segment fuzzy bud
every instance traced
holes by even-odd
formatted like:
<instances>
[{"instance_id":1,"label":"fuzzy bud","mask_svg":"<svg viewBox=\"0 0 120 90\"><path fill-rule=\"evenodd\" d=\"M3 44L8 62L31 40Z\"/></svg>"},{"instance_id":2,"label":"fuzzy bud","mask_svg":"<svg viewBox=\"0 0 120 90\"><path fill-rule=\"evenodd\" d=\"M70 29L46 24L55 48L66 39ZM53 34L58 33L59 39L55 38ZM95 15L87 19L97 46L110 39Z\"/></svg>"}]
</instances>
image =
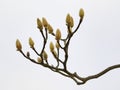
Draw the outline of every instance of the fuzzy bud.
<instances>
[{"instance_id":1,"label":"fuzzy bud","mask_svg":"<svg viewBox=\"0 0 120 90\"><path fill-rule=\"evenodd\" d=\"M71 17L70 14L67 14L66 19L66 24L69 25L70 25L71 21Z\"/></svg>"},{"instance_id":2,"label":"fuzzy bud","mask_svg":"<svg viewBox=\"0 0 120 90\"><path fill-rule=\"evenodd\" d=\"M41 57L38 57L37 60L38 63L42 63L42 61Z\"/></svg>"},{"instance_id":3,"label":"fuzzy bud","mask_svg":"<svg viewBox=\"0 0 120 90\"><path fill-rule=\"evenodd\" d=\"M82 20L84 16L84 10L81 8L79 12L79 15Z\"/></svg>"},{"instance_id":4,"label":"fuzzy bud","mask_svg":"<svg viewBox=\"0 0 120 90\"><path fill-rule=\"evenodd\" d=\"M43 55L44 60L47 60L48 56L46 52L44 50Z\"/></svg>"},{"instance_id":5,"label":"fuzzy bud","mask_svg":"<svg viewBox=\"0 0 120 90\"><path fill-rule=\"evenodd\" d=\"M61 39L61 31L58 29L57 28L55 38L57 41Z\"/></svg>"},{"instance_id":6,"label":"fuzzy bud","mask_svg":"<svg viewBox=\"0 0 120 90\"><path fill-rule=\"evenodd\" d=\"M50 51L53 52L54 50L54 45L51 41L50 43Z\"/></svg>"},{"instance_id":7,"label":"fuzzy bud","mask_svg":"<svg viewBox=\"0 0 120 90\"><path fill-rule=\"evenodd\" d=\"M19 40L17 38L16 43L16 47L18 51L21 51L22 47L22 46Z\"/></svg>"},{"instance_id":8,"label":"fuzzy bud","mask_svg":"<svg viewBox=\"0 0 120 90\"><path fill-rule=\"evenodd\" d=\"M31 48L34 48L34 42L30 36L29 40L29 44Z\"/></svg>"},{"instance_id":9,"label":"fuzzy bud","mask_svg":"<svg viewBox=\"0 0 120 90\"><path fill-rule=\"evenodd\" d=\"M67 26L73 27L74 25L74 21L72 16L69 15L71 14L67 14L66 18L66 22Z\"/></svg>"},{"instance_id":10,"label":"fuzzy bud","mask_svg":"<svg viewBox=\"0 0 120 90\"><path fill-rule=\"evenodd\" d=\"M42 19L42 23L45 28L47 28L48 24L47 20L45 20L47 19L43 17Z\"/></svg>"},{"instance_id":11,"label":"fuzzy bud","mask_svg":"<svg viewBox=\"0 0 120 90\"><path fill-rule=\"evenodd\" d=\"M43 28L43 26L41 21L38 17L37 20L37 26L41 31Z\"/></svg>"},{"instance_id":12,"label":"fuzzy bud","mask_svg":"<svg viewBox=\"0 0 120 90\"><path fill-rule=\"evenodd\" d=\"M57 41L56 44L57 45L55 45L58 50L60 46L59 45Z\"/></svg>"},{"instance_id":13,"label":"fuzzy bud","mask_svg":"<svg viewBox=\"0 0 120 90\"><path fill-rule=\"evenodd\" d=\"M51 25L49 23L47 28L49 33L52 34L53 33L53 29Z\"/></svg>"}]
</instances>

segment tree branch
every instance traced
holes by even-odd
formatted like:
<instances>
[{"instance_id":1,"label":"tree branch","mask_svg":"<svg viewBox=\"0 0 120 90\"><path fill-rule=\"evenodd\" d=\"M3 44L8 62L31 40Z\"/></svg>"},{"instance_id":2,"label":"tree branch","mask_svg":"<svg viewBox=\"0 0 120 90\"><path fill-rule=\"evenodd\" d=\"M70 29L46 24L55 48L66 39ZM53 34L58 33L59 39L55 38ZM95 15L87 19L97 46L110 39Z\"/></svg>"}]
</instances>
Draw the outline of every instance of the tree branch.
<instances>
[{"instance_id":1,"label":"tree branch","mask_svg":"<svg viewBox=\"0 0 120 90\"><path fill-rule=\"evenodd\" d=\"M85 77L80 77L75 71L74 73L69 71L67 68L67 63L69 55L68 51L70 42L72 37L73 37L78 30L83 20L84 14L83 8L82 10L81 8L79 14L80 18L79 22L75 30L73 32L72 29L74 25L74 22L72 17L68 14L66 18L66 23L68 31L68 34L67 34L65 39L63 39L62 40L60 31L55 34L54 35L53 30L51 26L49 24L49 28L48 28L48 24L45 18L43 18L43 22L41 22L38 18L37 21L38 28L41 34L43 41L43 45L41 50L40 53L35 50L37 49L35 49L33 40L30 37L29 42L29 44L30 46L37 55L38 57L38 61L34 59L33 60L30 56L30 54L28 51L26 55L22 50L22 46L19 40L17 38L16 43L17 52L18 50L25 58L29 60L33 63L40 65L53 71L54 72L58 73L75 81L77 85L81 85L86 83L88 81L92 79L99 78L101 76L114 69L120 68L120 64L115 65L111 66L110 66L102 71L96 74ZM54 58L55 60L56 58L57 65L53 65L48 63L49 59L48 61L48 56L46 52L45 53L46 44L47 46L48 36L48 31L49 29L49 32L52 36L56 38L57 37L56 41L57 43L57 47L56 45L57 53L54 46L52 42L52 45L51 43L50 50ZM64 58L62 61L59 54L61 53L60 51L61 49L64 53ZM61 42L65 43L63 44L65 45L61 45ZM59 66L62 65L63 67ZM42 30L45 29L44 31ZM44 25L44 29L43 27Z\"/></svg>"}]
</instances>

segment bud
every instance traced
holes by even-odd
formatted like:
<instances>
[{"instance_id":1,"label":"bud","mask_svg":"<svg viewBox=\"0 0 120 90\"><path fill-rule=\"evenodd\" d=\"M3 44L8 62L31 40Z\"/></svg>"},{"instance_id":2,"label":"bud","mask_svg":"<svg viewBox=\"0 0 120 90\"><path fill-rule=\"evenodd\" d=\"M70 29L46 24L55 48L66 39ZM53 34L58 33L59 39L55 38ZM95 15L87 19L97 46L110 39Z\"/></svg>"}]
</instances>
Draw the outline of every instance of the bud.
<instances>
[{"instance_id":1,"label":"bud","mask_svg":"<svg viewBox=\"0 0 120 90\"><path fill-rule=\"evenodd\" d=\"M56 44L57 45L55 45L58 50L60 46L59 45L57 41Z\"/></svg>"},{"instance_id":2,"label":"bud","mask_svg":"<svg viewBox=\"0 0 120 90\"><path fill-rule=\"evenodd\" d=\"M50 43L50 51L53 52L54 50L54 45L51 41Z\"/></svg>"},{"instance_id":3,"label":"bud","mask_svg":"<svg viewBox=\"0 0 120 90\"><path fill-rule=\"evenodd\" d=\"M42 23L45 28L47 28L48 24L47 20L43 17L42 19Z\"/></svg>"},{"instance_id":4,"label":"bud","mask_svg":"<svg viewBox=\"0 0 120 90\"><path fill-rule=\"evenodd\" d=\"M30 57L30 53L28 51L26 55L28 56L26 57Z\"/></svg>"},{"instance_id":5,"label":"bud","mask_svg":"<svg viewBox=\"0 0 120 90\"><path fill-rule=\"evenodd\" d=\"M46 61L48 57L48 56L46 52L44 50L43 55L43 57Z\"/></svg>"},{"instance_id":6,"label":"bud","mask_svg":"<svg viewBox=\"0 0 120 90\"><path fill-rule=\"evenodd\" d=\"M37 20L37 26L41 31L43 28L43 26L41 21L38 17Z\"/></svg>"},{"instance_id":7,"label":"bud","mask_svg":"<svg viewBox=\"0 0 120 90\"><path fill-rule=\"evenodd\" d=\"M61 33L59 29L57 29L56 33L55 38L57 41L61 39Z\"/></svg>"},{"instance_id":8,"label":"bud","mask_svg":"<svg viewBox=\"0 0 120 90\"><path fill-rule=\"evenodd\" d=\"M34 42L30 36L29 40L29 44L32 49L34 46Z\"/></svg>"},{"instance_id":9,"label":"bud","mask_svg":"<svg viewBox=\"0 0 120 90\"><path fill-rule=\"evenodd\" d=\"M41 57L38 57L37 59L38 63L41 63L42 61Z\"/></svg>"},{"instance_id":10,"label":"bud","mask_svg":"<svg viewBox=\"0 0 120 90\"><path fill-rule=\"evenodd\" d=\"M70 14L67 14L66 19L66 24L69 25L70 25L71 21L71 17Z\"/></svg>"},{"instance_id":11,"label":"bud","mask_svg":"<svg viewBox=\"0 0 120 90\"><path fill-rule=\"evenodd\" d=\"M22 47L22 46L19 40L17 38L16 43L16 47L18 51L21 51Z\"/></svg>"},{"instance_id":12,"label":"bud","mask_svg":"<svg viewBox=\"0 0 120 90\"><path fill-rule=\"evenodd\" d=\"M51 25L49 23L47 28L50 34L52 34L53 33L53 29Z\"/></svg>"},{"instance_id":13,"label":"bud","mask_svg":"<svg viewBox=\"0 0 120 90\"><path fill-rule=\"evenodd\" d=\"M84 10L81 8L79 12L79 15L82 20L84 16Z\"/></svg>"}]
</instances>

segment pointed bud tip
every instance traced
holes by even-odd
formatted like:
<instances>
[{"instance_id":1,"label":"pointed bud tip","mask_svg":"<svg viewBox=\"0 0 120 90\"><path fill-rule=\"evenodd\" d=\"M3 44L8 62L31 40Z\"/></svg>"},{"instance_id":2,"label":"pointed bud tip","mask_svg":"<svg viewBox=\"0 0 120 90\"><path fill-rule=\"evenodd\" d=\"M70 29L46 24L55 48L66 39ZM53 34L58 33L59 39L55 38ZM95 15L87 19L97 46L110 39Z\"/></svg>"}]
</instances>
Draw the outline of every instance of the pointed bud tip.
<instances>
[{"instance_id":1,"label":"pointed bud tip","mask_svg":"<svg viewBox=\"0 0 120 90\"><path fill-rule=\"evenodd\" d=\"M81 17L83 20L84 15L84 11L82 7L79 12L80 19Z\"/></svg>"},{"instance_id":2,"label":"pointed bud tip","mask_svg":"<svg viewBox=\"0 0 120 90\"><path fill-rule=\"evenodd\" d=\"M71 22L71 17L69 13L68 13L66 17L66 24L68 24L68 26Z\"/></svg>"},{"instance_id":3,"label":"pointed bud tip","mask_svg":"<svg viewBox=\"0 0 120 90\"><path fill-rule=\"evenodd\" d=\"M53 33L53 29L51 25L49 23L47 28L49 33L52 34Z\"/></svg>"},{"instance_id":4,"label":"pointed bud tip","mask_svg":"<svg viewBox=\"0 0 120 90\"><path fill-rule=\"evenodd\" d=\"M37 26L41 31L43 28L43 26L41 21L38 17L37 20Z\"/></svg>"},{"instance_id":5,"label":"pointed bud tip","mask_svg":"<svg viewBox=\"0 0 120 90\"><path fill-rule=\"evenodd\" d=\"M55 38L57 41L61 39L61 31L58 29L57 28Z\"/></svg>"},{"instance_id":6,"label":"pointed bud tip","mask_svg":"<svg viewBox=\"0 0 120 90\"><path fill-rule=\"evenodd\" d=\"M18 38L16 41L16 47L19 52L22 48L22 46Z\"/></svg>"},{"instance_id":7,"label":"pointed bud tip","mask_svg":"<svg viewBox=\"0 0 120 90\"><path fill-rule=\"evenodd\" d=\"M47 28L48 24L47 20L45 20L47 19L43 17L42 19L42 23L45 28Z\"/></svg>"},{"instance_id":8,"label":"pointed bud tip","mask_svg":"<svg viewBox=\"0 0 120 90\"><path fill-rule=\"evenodd\" d=\"M32 49L34 46L34 42L30 36L29 40L29 44Z\"/></svg>"},{"instance_id":9,"label":"pointed bud tip","mask_svg":"<svg viewBox=\"0 0 120 90\"><path fill-rule=\"evenodd\" d=\"M53 42L50 42L50 51L53 52L54 50L54 46Z\"/></svg>"}]
</instances>

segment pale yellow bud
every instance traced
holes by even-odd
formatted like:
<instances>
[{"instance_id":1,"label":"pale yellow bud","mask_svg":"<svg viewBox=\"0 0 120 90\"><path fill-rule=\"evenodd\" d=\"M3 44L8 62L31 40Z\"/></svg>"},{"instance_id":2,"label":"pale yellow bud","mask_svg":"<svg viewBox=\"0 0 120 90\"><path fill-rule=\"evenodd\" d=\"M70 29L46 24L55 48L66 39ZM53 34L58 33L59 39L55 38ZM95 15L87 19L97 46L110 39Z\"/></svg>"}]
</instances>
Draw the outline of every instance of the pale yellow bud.
<instances>
[{"instance_id":1,"label":"pale yellow bud","mask_svg":"<svg viewBox=\"0 0 120 90\"><path fill-rule=\"evenodd\" d=\"M16 43L16 47L18 51L21 51L22 47L22 46L19 40L17 38Z\"/></svg>"},{"instance_id":2,"label":"pale yellow bud","mask_svg":"<svg viewBox=\"0 0 120 90\"><path fill-rule=\"evenodd\" d=\"M48 24L47 20L45 20L47 19L43 17L42 19L42 23L45 28L47 28Z\"/></svg>"},{"instance_id":3,"label":"pale yellow bud","mask_svg":"<svg viewBox=\"0 0 120 90\"><path fill-rule=\"evenodd\" d=\"M50 50L52 53L54 49L54 45L51 41L50 43Z\"/></svg>"},{"instance_id":4,"label":"pale yellow bud","mask_svg":"<svg viewBox=\"0 0 120 90\"><path fill-rule=\"evenodd\" d=\"M41 57L38 57L37 60L38 63L42 63L42 61Z\"/></svg>"},{"instance_id":5,"label":"pale yellow bud","mask_svg":"<svg viewBox=\"0 0 120 90\"><path fill-rule=\"evenodd\" d=\"M32 49L34 46L34 42L30 36L29 40L29 44Z\"/></svg>"},{"instance_id":6,"label":"pale yellow bud","mask_svg":"<svg viewBox=\"0 0 120 90\"><path fill-rule=\"evenodd\" d=\"M38 17L37 20L37 26L41 31L43 28L43 26L41 21Z\"/></svg>"},{"instance_id":7,"label":"pale yellow bud","mask_svg":"<svg viewBox=\"0 0 120 90\"><path fill-rule=\"evenodd\" d=\"M53 33L53 29L51 25L49 23L47 28L49 33L52 34Z\"/></svg>"},{"instance_id":8,"label":"pale yellow bud","mask_svg":"<svg viewBox=\"0 0 120 90\"><path fill-rule=\"evenodd\" d=\"M58 29L57 28L55 38L57 41L61 39L61 31Z\"/></svg>"},{"instance_id":9,"label":"pale yellow bud","mask_svg":"<svg viewBox=\"0 0 120 90\"><path fill-rule=\"evenodd\" d=\"M48 56L46 52L44 50L43 55L44 60L47 60Z\"/></svg>"},{"instance_id":10,"label":"pale yellow bud","mask_svg":"<svg viewBox=\"0 0 120 90\"><path fill-rule=\"evenodd\" d=\"M82 20L84 16L84 10L81 8L79 12L79 15Z\"/></svg>"},{"instance_id":11,"label":"pale yellow bud","mask_svg":"<svg viewBox=\"0 0 120 90\"><path fill-rule=\"evenodd\" d=\"M71 21L71 17L70 14L67 14L66 19L66 24L69 25L70 25Z\"/></svg>"},{"instance_id":12,"label":"pale yellow bud","mask_svg":"<svg viewBox=\"0 0 120 90\"><path fill-rule=\"evenodd\" d=\"M55 45L58 50L60 46L59 45L57 41L56 44L57 45Z\"/></svg>"}]
</instances>

